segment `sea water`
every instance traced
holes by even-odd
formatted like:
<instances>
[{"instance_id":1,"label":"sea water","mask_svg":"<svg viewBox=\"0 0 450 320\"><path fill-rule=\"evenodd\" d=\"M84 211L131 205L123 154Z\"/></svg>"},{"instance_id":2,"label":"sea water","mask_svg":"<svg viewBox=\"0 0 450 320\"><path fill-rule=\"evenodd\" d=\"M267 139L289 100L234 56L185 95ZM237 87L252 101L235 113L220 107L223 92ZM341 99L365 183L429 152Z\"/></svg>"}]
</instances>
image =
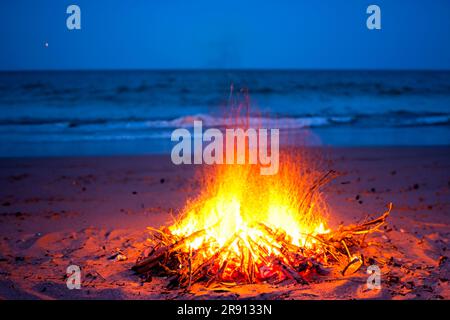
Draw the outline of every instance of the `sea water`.
<instances>
[{"instance_id":1,"label":"sea water","mask_svg":"<svg viewBox=\"0 0 450 320\"><path fill-rule=\"evenodd\" d=\"M288 139L281 138L282 143L297 145L356 146L433 146L450 144L450 71L323 71L267 70L190 70L125 71L66 71L0 72L0 157L28 156L115 155L158 153L169 153L173 145L169 136L175 128L192 127L194 120L201 120L205 126L216 127L222 125L230 100L230 86L234 87L235 99L242 97L247 91L251 103L250 120L267 128L278 128Z\"/></svg>"}]
</instances>

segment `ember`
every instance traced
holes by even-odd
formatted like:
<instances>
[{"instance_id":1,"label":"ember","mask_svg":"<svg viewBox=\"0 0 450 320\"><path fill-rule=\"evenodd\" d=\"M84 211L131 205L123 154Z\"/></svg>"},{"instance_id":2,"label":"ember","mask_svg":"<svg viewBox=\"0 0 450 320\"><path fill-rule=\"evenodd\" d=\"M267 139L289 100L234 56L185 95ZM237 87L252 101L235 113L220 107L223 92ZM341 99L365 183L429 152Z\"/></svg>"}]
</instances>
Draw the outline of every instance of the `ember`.
<instances>
[{"instance_id":1,"label":"ember","mask_svg":"<svg viewBox=\"0 0 450 320\"><path fill-rule=\"evenodd\" d=\"M271 176L259 174L259 165L218 165L201 169L202 188L198 197L189 201L183 210L180 217L172 226L152 231L151 252L138 260L133 270L149 279L153 276L169 276L171 287L188 287L197 282L204 282L207 286L215 282L233 284L264 282L277 283L286 279L290 279L306 284L309 275L326 273L324 267L339 265L343 274L356 272L364 262L357 248L362 246L367 234L378 230L384 223L391 209L378 218L358 225L342 227L335 231L329 229L327 223L328 209L322 195L320 188L334 177L334 171L322 172L313 168L312 161L308 161L306 155L285 149L280 152L279 173Z\"/></svg>"}]
</instances>

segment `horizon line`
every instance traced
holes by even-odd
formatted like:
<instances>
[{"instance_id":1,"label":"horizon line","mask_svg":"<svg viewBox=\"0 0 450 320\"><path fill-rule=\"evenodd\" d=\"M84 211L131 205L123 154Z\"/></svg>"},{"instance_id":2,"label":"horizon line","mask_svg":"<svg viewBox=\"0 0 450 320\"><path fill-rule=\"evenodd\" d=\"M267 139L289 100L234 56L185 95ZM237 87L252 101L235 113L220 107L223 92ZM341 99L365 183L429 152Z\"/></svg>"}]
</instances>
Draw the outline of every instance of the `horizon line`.
<instances>
[{"instance_id":1,"label":"horizon line","mask_svg":"<svg viewBox=\"0 0 450 320\"><path fill-rule=\"evenodd\" d=\"M371 71L369 72L378 71L392 71L394 72L399 71L406 72L404 71L417 72L417 71L424 72L434 72L438 71L445 72L449 72L450 68L80 68L76 69L72 68L53 69L36 68L38 69L1 69L0 73L21 72L100 72L105 71L109 72L120 71L157 71L161 72L174 71L186 71L190 72L195 71L269 71L323 71Z\"/></svg>"}]
</instances>

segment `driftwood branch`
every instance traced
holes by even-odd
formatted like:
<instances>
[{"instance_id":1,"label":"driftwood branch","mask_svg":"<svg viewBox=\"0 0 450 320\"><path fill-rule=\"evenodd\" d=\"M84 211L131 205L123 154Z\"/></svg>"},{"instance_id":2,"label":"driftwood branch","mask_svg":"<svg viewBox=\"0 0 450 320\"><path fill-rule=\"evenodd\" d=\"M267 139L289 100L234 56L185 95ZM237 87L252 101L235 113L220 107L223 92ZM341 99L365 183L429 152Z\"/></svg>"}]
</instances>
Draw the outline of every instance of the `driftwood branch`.
<instances>
[{"instance_id":1,"label":"driftwood branch","mask_svg":"<svg viewBox=\"0 0 450 320\"><path fill-rule=\"evenodd\" d=\"M305 236L310 240L315 240L313 248L299 246L292 244L288 235L282 230L276 230L263 223L257 224L253 227L258 229L265 235L256 239L236 233L222 246L212 242L206 238L204 243L195 250L188 245L198 237L206 237L207 229L201 230L184 237L176 236L170 233L168 229L154 230L153 249L147 257L140 258L132 268L136 273L145 275L145 279L151 279L151 275L160 276L164 275L169 277L170 286L190 289L194 283L204 281L208 286L214 283L254 283L260 281L278 282L284 278L292 279L302 284L308 283L304 275L314 271L321 274L323 270L321 264L330 265L336 264L341 266L343 275L357 271L363 263L362 256L357 253L359 248L367 234L379 231L380 227L386 222L393 205L389 204L387 211L381 216L361 224L346 226L330 233L315 235L309 234ZM239 255L233 251L237 246ZM328 179L327 174L320 181Z\"/></svg>"}]
</instances>

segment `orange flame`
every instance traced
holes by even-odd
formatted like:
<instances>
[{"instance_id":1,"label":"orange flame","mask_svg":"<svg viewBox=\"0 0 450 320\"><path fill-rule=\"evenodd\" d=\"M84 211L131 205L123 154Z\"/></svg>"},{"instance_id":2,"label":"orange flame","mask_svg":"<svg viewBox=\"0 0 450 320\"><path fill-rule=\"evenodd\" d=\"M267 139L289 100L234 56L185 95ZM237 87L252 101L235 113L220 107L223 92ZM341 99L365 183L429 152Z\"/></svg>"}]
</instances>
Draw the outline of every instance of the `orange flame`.
<instances>
[{"instance_id":1,"label":"orange flame","mask_svg":"<svg viewBox=\"0 0 450 320\"><path fill-rule=\"evenodd\" d=\"M311 161L307 160L306 153L294 152L285 149L280 151L279 170L276 175L260 175L260 165L219 165L204 167L201 172L201 192L196 198L190 200L182 211L181 218L168 228L170 232L181 239L188 237L189 241L184 241L181 251L191 254L195 251L195 260L198 265L214 260L212 274L220 269L220 280L238 282L241 278L245 282L252 282L248 275L251 271L257 279L264 280L276 275L279 279L281 273L276 261L284 261L290 266L289 255L285 254L287 249L292 255L307 251L311 254L322 254L321 249L316 244L316 235L328 233L326 218L327 210L322 194L314 187L323 175L318 171L313 170ZM244 101L235 108L231 99L232 108L235 112L230 119L228 126L249 128L249 100L247 94Z\"/></svg>"},{"instance_id":2,"label":"orange flame","mask_svg":"<svg viewBox=\"0 0 450 320\"><path fill-rule=\"evenodd\" d=\"M206 260L214 256L218 262L216 267L224 266L223 275L228 275L230 280L236 281L236 271L247 268L244 264L254 263L256 275L260 278L265 278L263 271L272 269L270 257L280 258L286 242L300 250L305 249L314 250L315 235L329 233L325 218L327 209L320 193L311 190L320 173L308 169L301 157L283 153L280 160L280 169L277 175L269 176L260 175L258 165L225 165L205 168L202 175L204 181L200 195L189 202L184 209L180 220L169 228L170 232L176 236L187 237L201 230L205 231L187 241L181 250L188 252L198 250L202 252L200 259ZM273 234L283 237L282 241Z\"/></svg>"}]
</instances>

